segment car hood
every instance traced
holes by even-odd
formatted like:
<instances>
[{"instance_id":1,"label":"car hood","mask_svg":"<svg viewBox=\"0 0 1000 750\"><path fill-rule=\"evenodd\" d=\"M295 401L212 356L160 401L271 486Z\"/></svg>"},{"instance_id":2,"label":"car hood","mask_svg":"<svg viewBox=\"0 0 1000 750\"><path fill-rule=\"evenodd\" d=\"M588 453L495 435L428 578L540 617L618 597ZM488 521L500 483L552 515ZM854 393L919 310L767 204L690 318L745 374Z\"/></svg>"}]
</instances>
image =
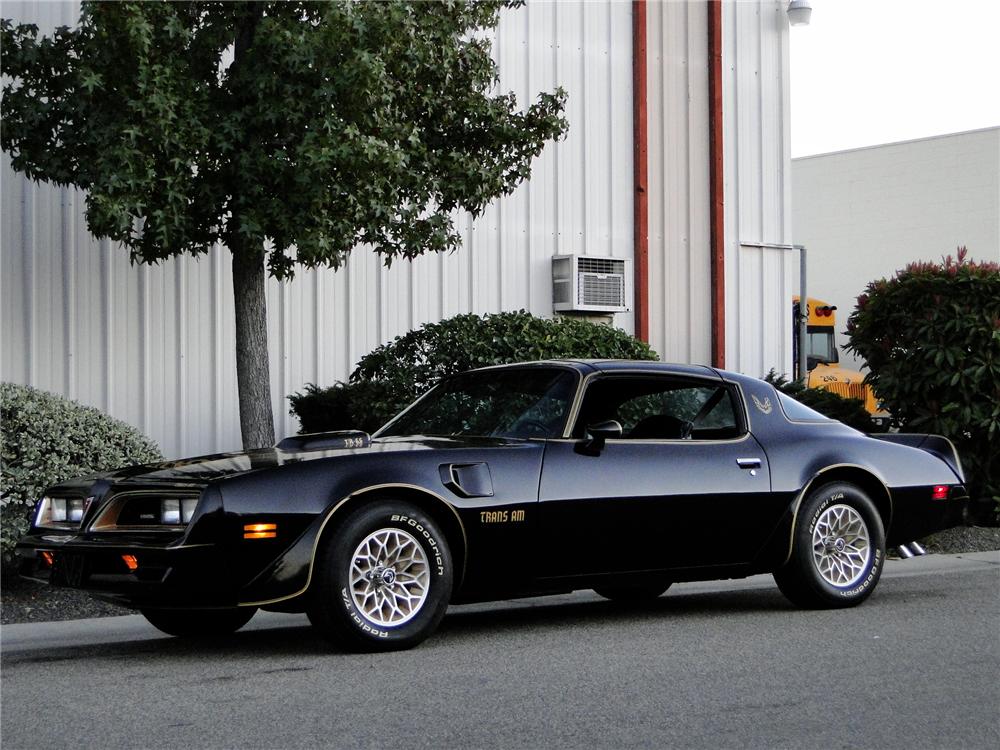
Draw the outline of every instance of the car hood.
<instances>
[{"instance_id":1,"label":"car hood","mask_svg":"<svg viewBox=\"0 0 1000 750\"><path fill-rule=\"evenodd\" d=\"M72 483L102 479L115 483L156 483L203 484L214 480L292 464L335 457L344 457L356 454L389 453L423 450L450 450L474 447L483 448L526 444L525 440L501 438L457 438L414 436L373 439L369 445L363 448L292 451L275 448L266 448L247 451L217 454L128 467L76 479Z\"/></svg>"}]
</instances>

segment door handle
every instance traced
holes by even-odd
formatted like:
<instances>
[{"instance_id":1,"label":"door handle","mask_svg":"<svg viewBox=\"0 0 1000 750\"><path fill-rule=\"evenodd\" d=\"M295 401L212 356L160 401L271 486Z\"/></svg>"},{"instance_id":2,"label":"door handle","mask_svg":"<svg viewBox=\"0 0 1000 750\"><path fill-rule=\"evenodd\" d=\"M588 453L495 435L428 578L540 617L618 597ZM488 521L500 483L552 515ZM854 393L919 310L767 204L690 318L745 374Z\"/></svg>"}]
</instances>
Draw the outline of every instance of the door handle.
<instances>
[{"instance_id":1,"label":"door handle","mask_svg":"<svg viewBox=\"0 0 1000 750\"><path fill-rule=\"evenodd\" d=\"M757 458L737 458L736 461L739 467L743 469L757 469L761 467L761 459Z\"/></svg>"}]
</instances>

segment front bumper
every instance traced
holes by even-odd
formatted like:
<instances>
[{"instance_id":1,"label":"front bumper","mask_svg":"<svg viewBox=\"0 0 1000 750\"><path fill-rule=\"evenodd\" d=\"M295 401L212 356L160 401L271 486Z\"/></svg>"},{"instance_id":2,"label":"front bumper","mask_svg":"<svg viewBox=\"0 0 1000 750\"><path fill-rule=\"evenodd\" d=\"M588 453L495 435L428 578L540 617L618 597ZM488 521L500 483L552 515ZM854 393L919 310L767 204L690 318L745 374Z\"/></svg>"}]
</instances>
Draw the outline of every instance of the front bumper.
<instances>
[{"instance_id":1,"label":"front bumper","mask_svg":"<svg viewBox=\"0 0 1000 750\"><path fill-rule=\"evenodd\" d=\"M134 607L207 607L236 606L237 592L228 577L225 556L215 544L194 544L117 538L99 538L94 535L67 535L35 533L24 538L15 549L21 575L53 585L83 590L103 599Z\"/></svg>"}]
</instances>

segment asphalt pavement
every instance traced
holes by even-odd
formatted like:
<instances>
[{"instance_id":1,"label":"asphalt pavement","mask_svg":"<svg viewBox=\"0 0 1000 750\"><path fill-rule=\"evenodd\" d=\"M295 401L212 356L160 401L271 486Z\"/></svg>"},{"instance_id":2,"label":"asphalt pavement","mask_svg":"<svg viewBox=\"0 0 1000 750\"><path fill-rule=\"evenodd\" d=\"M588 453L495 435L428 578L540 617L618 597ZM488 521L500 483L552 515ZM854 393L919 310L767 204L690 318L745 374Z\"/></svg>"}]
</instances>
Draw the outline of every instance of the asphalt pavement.
<instances>
[{"instance_id":1,"label":"asphalt pavement","mask_svg":"<svg viewBox=\"0 0 1000 750\"><path fill-rule=\"evenodd\" d=\"M656 602L625 606L605 601L590 592L452 608L436 635L413 651L378 655L339 654L311 631L304 616L259 613L244 630L226 639L196 644L163 636L138 616L3 626L0 635L0 737L4 750L27 748L483 747L926 748L1000 748L1000 551L889 561L876 593L863 606L848 610L804 611L789 606L767 576L724 582L678 584Z\"/></svg>"}]
</instances>

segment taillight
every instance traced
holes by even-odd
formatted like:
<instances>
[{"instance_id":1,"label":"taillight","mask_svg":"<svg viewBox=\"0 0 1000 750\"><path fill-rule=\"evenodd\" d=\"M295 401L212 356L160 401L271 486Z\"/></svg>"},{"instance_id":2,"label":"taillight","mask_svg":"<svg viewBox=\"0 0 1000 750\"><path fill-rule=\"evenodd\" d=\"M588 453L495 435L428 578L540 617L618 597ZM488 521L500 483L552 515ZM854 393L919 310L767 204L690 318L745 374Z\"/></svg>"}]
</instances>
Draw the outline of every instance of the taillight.
<instances>
[{"instance_id":1,"label":"taillight","mask_svg":"<svg viewBox=\"0 0 1000 750\"><path fill-rule=\"evenodd\" d=\"M938 485L933 487L932 494L932 499L937 500L943 500L947 499L949 495L950 487L945 485Z\"/></svg>"}]
</instances>

